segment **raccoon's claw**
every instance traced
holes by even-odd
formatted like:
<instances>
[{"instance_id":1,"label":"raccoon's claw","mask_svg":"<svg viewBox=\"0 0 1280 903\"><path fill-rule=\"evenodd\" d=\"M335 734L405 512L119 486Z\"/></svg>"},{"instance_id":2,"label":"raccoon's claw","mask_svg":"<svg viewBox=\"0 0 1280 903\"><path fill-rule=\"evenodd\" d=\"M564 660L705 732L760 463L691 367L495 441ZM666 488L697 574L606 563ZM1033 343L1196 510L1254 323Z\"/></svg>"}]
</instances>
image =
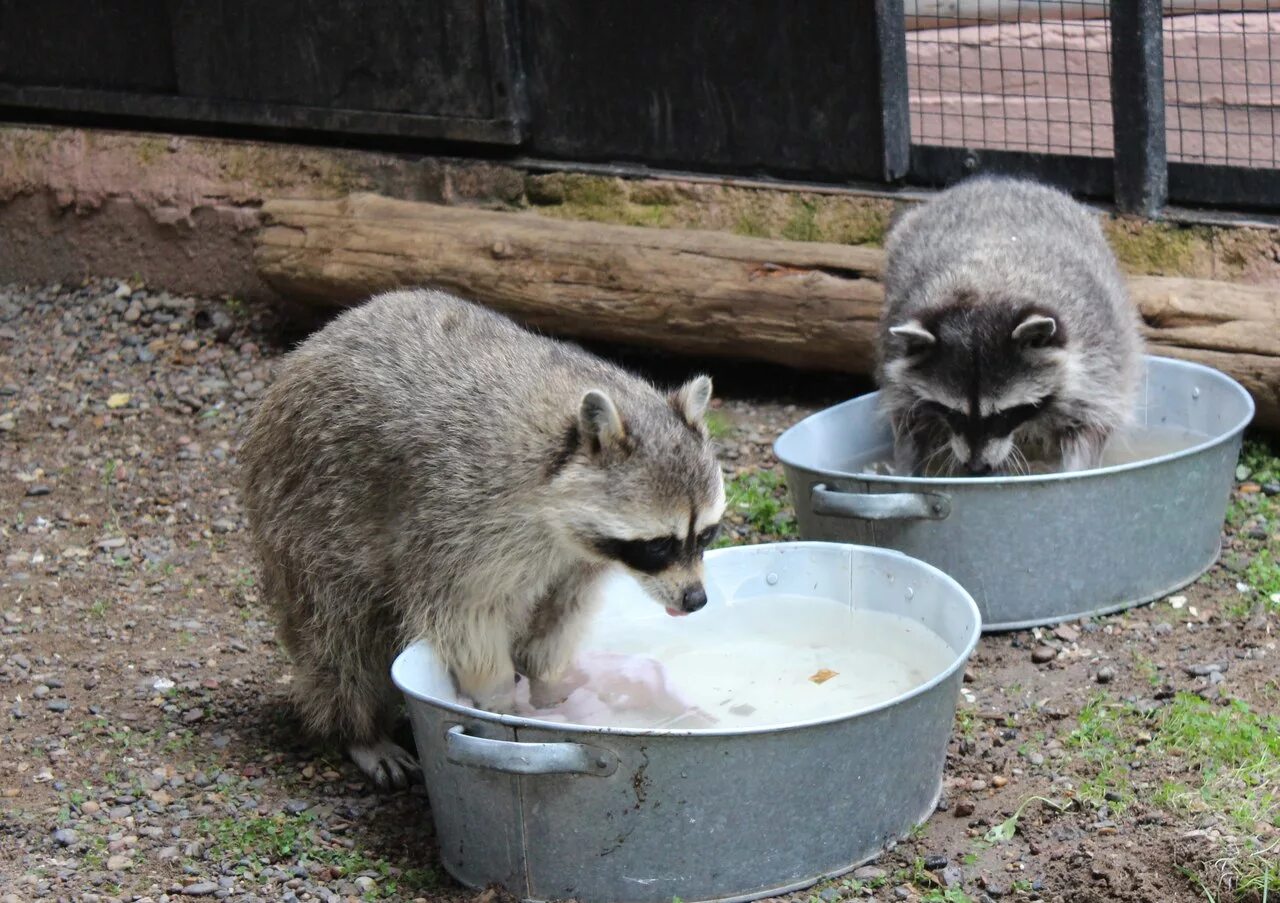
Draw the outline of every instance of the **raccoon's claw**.
<instances>
[{"instance_id":1,"label":"raccoon's claw","mask_svg":"<svg viewBox=\"0 0 1280 903\"><path fill-rule=\"evenodd\" d=\"M356 744L349 747L348 751L351 758L379 790L403 789L422 778L416 759L400 746L389 740L383 739L371 744Z\"/></svg>"}]
</instances>

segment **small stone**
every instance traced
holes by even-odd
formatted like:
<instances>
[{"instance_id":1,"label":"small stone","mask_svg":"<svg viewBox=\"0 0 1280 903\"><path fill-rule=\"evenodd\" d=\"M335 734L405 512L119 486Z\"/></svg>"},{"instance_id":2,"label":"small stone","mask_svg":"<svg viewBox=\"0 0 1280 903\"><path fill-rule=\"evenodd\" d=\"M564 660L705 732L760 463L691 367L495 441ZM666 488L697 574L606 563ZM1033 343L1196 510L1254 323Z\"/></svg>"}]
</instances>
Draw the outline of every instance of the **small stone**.
<instances>
[{"instance_id":1,"label":"small stone","mask_svg":"<svg viewBox=\"0 0 1280 903\"><path fill-rule=\"evenodd\" d=\"M223 534L233 532L237 529L237 525L235 521L230 519L222 518L213 521L211 525L214 532Z\"/></svg>"},{"instance_id":2,"label":"small stone","mask_svg":"<svg viewBox=\"0 0 1280 903\"><path fill-rule=\"evenodd\" d=\"M310 803L300 800L289 800L284 803L283 810L292 815L300 814L310 808Z\"/></svg>"},{"instance_id":3,"label":"small stone","mask_svg":"<svg viewBox=\"0 0 1280 903\"><path fill-rule=\"evenodd\" d=\"M182 890L182 894L186 896L205 896L214 894L219 890L219 886L215 882L204 881L185 886Z\"/></svg>"},{"instance_id":4,"label":"small stone","mask_svg":"<svg viewBox=\"0 0 1280 903\"><path fill-rule=\"evenodd\" d=\"M50 495L53 490L48 485L42 484L33 484L28 486L25 492L26 496L31 497L38 497Z\"/></svg>"},{"instance_id":5,"label":"small stone","mask_svg":"<svg viewBox=\"0 0 1280 903\"><path fill-rule=\"evenodd\" d=\"M884 879L887 875L886 871L878 867L867 865L859 868L854 871L852 876L855 880L864 881L875 881Z\"/></svg>"},{"instance_id":6,"label":"small stone","mask_svg":"<svg viewBox=\"0 0 1280 903\"><path fill-rule=\"evenodd\" d=\"M823 890L819 895L820 900L824 901L824 903L833 903L841 898L841 893L839 889L834 887L830 887Z\"/></svg>"},{"instance_id":7,"label":"small stone","mask_svg":"<svg viewBox=\"0 0 1280 903\"><path fill-rule=\"evenodd\" d=\"M1033 662L1037 664L1043 664L1054 660L1058 654L1057 650L1049 646L1041 645L1034 649L1031 656Z\"/></svg>"},{"instance_id":8,"label":"small stone","mask_svg":"<svg viewBox=\"0 0 1280 903\"><path fill-rule=\"evenodd\" d=\"M1270 496L1280 495L1280 482L1269 482L1262 485L1262 490L1265 495Z\"/></svg>"},{"instance_id":9,"label":"small stone","mask_svg":"<svg viewBox=\"0 0 1280 903\"><path fill-rule=\"evenodd\" d=\"M1076 642L1080 637L1079 631L1065 624L1057 626L1054 630L1054 635L1065 642L1072 643Z\"/></svg>"},{"instance_id":10,"label":"small stone","mask_svg":"<svg viewBox=\"0 0 1280 903\"><path fill-rule=\"evenodd\" d=\"M1238 490L1243 494L1256 494L1261 491L1261 485L1255 482L1249 481L1241 484Z\"/></svg>"},{"instance_id":11,"label":"small stone","mask_svg":"<svg viewBox=\"0 0 1280 903\"><path fill-rule=\"evenodd\" d=\"M1114 669L1108 666L1101 667L1095 676L1096 682L1100 684L1110 684L1116 675Z\"/></svg>"},{"instance_id":12,"label":"small stone","mask_svg":"<svg viewBox=\"0 0 1280 903\"><path fill-rule=\"evenodd\" d=\"M1189 676L1200 677L1205 677L1215 673L1219 673L1226 672L1230 666L1226 663L1208 663L1186 666L1185 665L1184 670Z\"/></svg>"},{"instance_id":13,"label":"small stone","mask_svg":"<svg viewBox=\"0 0 1280 903\"><path fill-rule=\"evenodd\" d=\"M941 878L943 885L949 888L957 887L963 882L963 873L962 869L956 866L949 866L942 870Z\"/></svg>"},{"instance_id":14,"label":"small stone","mask_svg":"<svg viewBox=\"0 0 1280 903\"><path fill-rule=\"evenodd\" d=\"M969 786L969 789L974 792L980 792L986 790L988 786L986 781L978 779L971 782Z\"/></svg>"},{"instance_id":15,"label":"small stone","mask_svg":"<svg viewBox=\"0 0 1280 903\"><path fill-rule=\"evenodd\" d=\"M70 846L76 843L78 839L78 835L75 830L68 828L64 828L54 831L53 836L55 842L64 847Z\"/></svg>"},{"instance_id":16,"label":"small stone","mask_svg":"<svg viewBox=\"0 0 1280 903\"><path fill-rule=\"evenodd\" d=\"M377 889L376 881L368 876L363 875L356 877L354 882L363 894L369 894L375 892Z\"/></svg>"},{"instance_id":17,"label":"small stone","mask_svg":"<svg viewBox=\"0 0 1280 903\"><path fill-rule=\"evenodd\" d=\"M51 691L47 685L43 684L39 684L33 689L31 694L33 698L38 699L46 698Z\"/></svg>"},{"instance_id":18,"label":"small stone","mask_svg":"<svg viewBox=\"0 0 1280 903\"><path fill-rule=\"evenodd\" d=\"M965 818L970 816L975 812L975 807L973 803L969 801L961 801L956 803L954 813L954 817L959 818Z\"/></svg>"},{"instance_id":19,"label":"small stone","mask_svg":"<svg viewBox=\"0 0 1280 903\"><path fill-rule=\"evenodd\" d=\"M62 713L67 712L70 706L68 700L58 699L49 701L46 705L46 708L50 711L57 713Z\"/></svg>"},{"instance_id":20,"label":"small stone","mask_svg":"<svg viewBox=\"0 0 1280 903\"><path fill-rule=\"evenodd\" d=\"M996 788L1002 788L1008 784L1008 778L1002 775L996 775L992 777L991 782L992 786Z\"/></svg>"},{"instance_id":21,"label":"small stone","mask_svg":"<svg viewBox=\"0 0 1280 903\"><path fill-rule=\"evenodd\" d=\"M947 856L938 854L928 855L924 858L924 868L929 871L938 871L945 868L948 864L949 860Z\"/></svg>"},{"instance_id":22,"label":"small stone","mask_svg":"<svg viewBox=\"0 0 1280 903\"><path fill-rule=\"evenodd\" d=\"M121 854L111 856L107 859L106 864L107 869L111 871L120 871L130 866L131 860L129 856Z\"/></svg>"},{"instance_id":23,"label":"small stone","mask_svg":"<svg viewBox=\"0 0 1280 903\"><path fill-rule=\"evenodd\" d=\"M182 720L186 724L193 724L202 720L206 716L202 708L193 708L183 713Z\"/></svg>"},{"instance_id":24,"label":"small stone","mask_svg":"<svg viewBox=\"0 0 1280 903\"><path fill-rule=\"evenodd\" d=\"M140 319L143 312L143 307L135 301L130 304L123 316L124 321L128 323L135 323Z\"/></svg>"},{"instance_id":25,"label":"small stone","mask_svg":"<svg viewBox=\"0 0 1280 903\"><path fill-rule=\"evenodd\" d=\"M903 886L896 886L893 891L894 898L900 900L909 900L911 897L911 891L907 888Z\"/></svg>"}]
</instances>

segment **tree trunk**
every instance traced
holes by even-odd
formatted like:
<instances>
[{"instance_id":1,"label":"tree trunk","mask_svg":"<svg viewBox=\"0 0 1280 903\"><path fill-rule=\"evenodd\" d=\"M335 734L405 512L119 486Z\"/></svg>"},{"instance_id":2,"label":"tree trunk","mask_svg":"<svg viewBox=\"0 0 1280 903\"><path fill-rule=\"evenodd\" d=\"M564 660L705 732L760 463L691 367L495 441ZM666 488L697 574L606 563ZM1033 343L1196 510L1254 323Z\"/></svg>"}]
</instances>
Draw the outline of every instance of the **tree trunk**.
<instances>
[{"instance_id":1,"label":"tree trunk","mask_svg":"<svg viewBox=\"0 0 1280 903\"><path fill-rule=\"evenodd\" d=\"M881 250L832 244L759 239L714 232L618 226L354 195L342 200L276 200L263 206L269 225L261 231L255 253L261 276L286 298L331 306L356 303L374 293L398 287L428 284L450 290L556 335L655 347L685 353L760 360L808 369L863 373L873 370L885 255ZM1152 352L1209 364L1239 379L1258 401L1260 423L1280 426L1280 289L1191 279L1132 276L1129 287L1145 324Z\"/></svg>"}]
</instances>

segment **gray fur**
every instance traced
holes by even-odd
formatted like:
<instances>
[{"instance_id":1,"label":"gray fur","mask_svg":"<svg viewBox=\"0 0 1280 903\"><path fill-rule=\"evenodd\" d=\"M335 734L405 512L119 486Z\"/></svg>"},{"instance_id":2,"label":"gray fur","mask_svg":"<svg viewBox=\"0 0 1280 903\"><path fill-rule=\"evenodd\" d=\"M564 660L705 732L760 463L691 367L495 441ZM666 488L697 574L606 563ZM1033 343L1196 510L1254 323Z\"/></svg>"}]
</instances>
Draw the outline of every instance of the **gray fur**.
<instances>
[{"instance_id":1,"label":"gray fur","mask_svg":"<svg viewBox=\"0 0 1280 903\"><path fill-rule=\"evenodd\" d=\"M381 784L404 781L406 754L385 738L397 698L387 672L394 655L417 638L429 639L445 658L463 692L485 707L503 712L513 705L515 671L527 675L540 701L569 662L602 575L615 564L591 539L635 540L690 533L718 522L725 504L721 472L701 420L711 383L703 376L669 395L572 345L531 334L501 316L440 292L387 293L341 315L288 356L249 425L241 456L244 498L268 601L277 615L280 639L293 660L295 700L309 729L345 741L355 760ZM657 573L636 574L650 594L668 608L679 609L685 589L702 584L700 551Z\"/></svg>"},{"instance_id":2,"label":"gray fur","mask_svg":"<svg viewBox=\"0 0 1280 903\"><path fill-rule=\"evenodd\" d=\"M1141 364L1140 324L1115 260L1093 215L1064 193L1032 182L982 176L959 184L899 218L887 240L886 301L882 317L877 375L895 435L896 464L903 472L986 472L1019 467L1034 456L1071 470L1097 466L1106 439L1133 415Z\"/></svg>"}]
</instances>

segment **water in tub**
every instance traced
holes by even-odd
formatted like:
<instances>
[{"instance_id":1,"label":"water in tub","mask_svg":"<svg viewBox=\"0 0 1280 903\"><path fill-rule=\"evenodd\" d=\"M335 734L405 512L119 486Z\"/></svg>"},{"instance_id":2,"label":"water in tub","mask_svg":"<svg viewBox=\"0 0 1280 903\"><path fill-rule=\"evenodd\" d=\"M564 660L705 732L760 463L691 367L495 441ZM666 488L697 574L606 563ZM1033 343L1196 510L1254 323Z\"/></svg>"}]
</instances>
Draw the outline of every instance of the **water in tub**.
<instances>
[{"instance_id":1,"label":"water in tub","mask_svg":"<svg viewBox=\"0 0 1280 903\"><path fill-rule=\"evenodd\" d=\"M931 680L954 662L956 654L942 639L913 619L857 609L836 600L777 594L730 600L684 618L668 618L642 595L612 609L617 614L632 608L636 616L598 619L586 639L564 702L546 710L531 707L523 680L518 695L518 713L549 720L601 726L646 728L737 729L802 722L855 712L885 702Z\"/></svg>"},{"instance_id":2,"label":"water in tub","mask_svg":"<svg viewBox=\"0 0 1280 903\"><path fill-rule=\"evenodd\" d=\"M1190 448L1208 439L1206 435L1181 428L1159 427L1144 427L1117 433L1105 447L1100 467L1107 467L1147 460ZM869 473L888 476L896 475L891 462L891 449L879 449L868 455L862 455L838 469L853 473ZM1032 474L1050 474L1058 471L1042 462L1031 461L1028 472Z\"/></svg>"}]
</instances>

